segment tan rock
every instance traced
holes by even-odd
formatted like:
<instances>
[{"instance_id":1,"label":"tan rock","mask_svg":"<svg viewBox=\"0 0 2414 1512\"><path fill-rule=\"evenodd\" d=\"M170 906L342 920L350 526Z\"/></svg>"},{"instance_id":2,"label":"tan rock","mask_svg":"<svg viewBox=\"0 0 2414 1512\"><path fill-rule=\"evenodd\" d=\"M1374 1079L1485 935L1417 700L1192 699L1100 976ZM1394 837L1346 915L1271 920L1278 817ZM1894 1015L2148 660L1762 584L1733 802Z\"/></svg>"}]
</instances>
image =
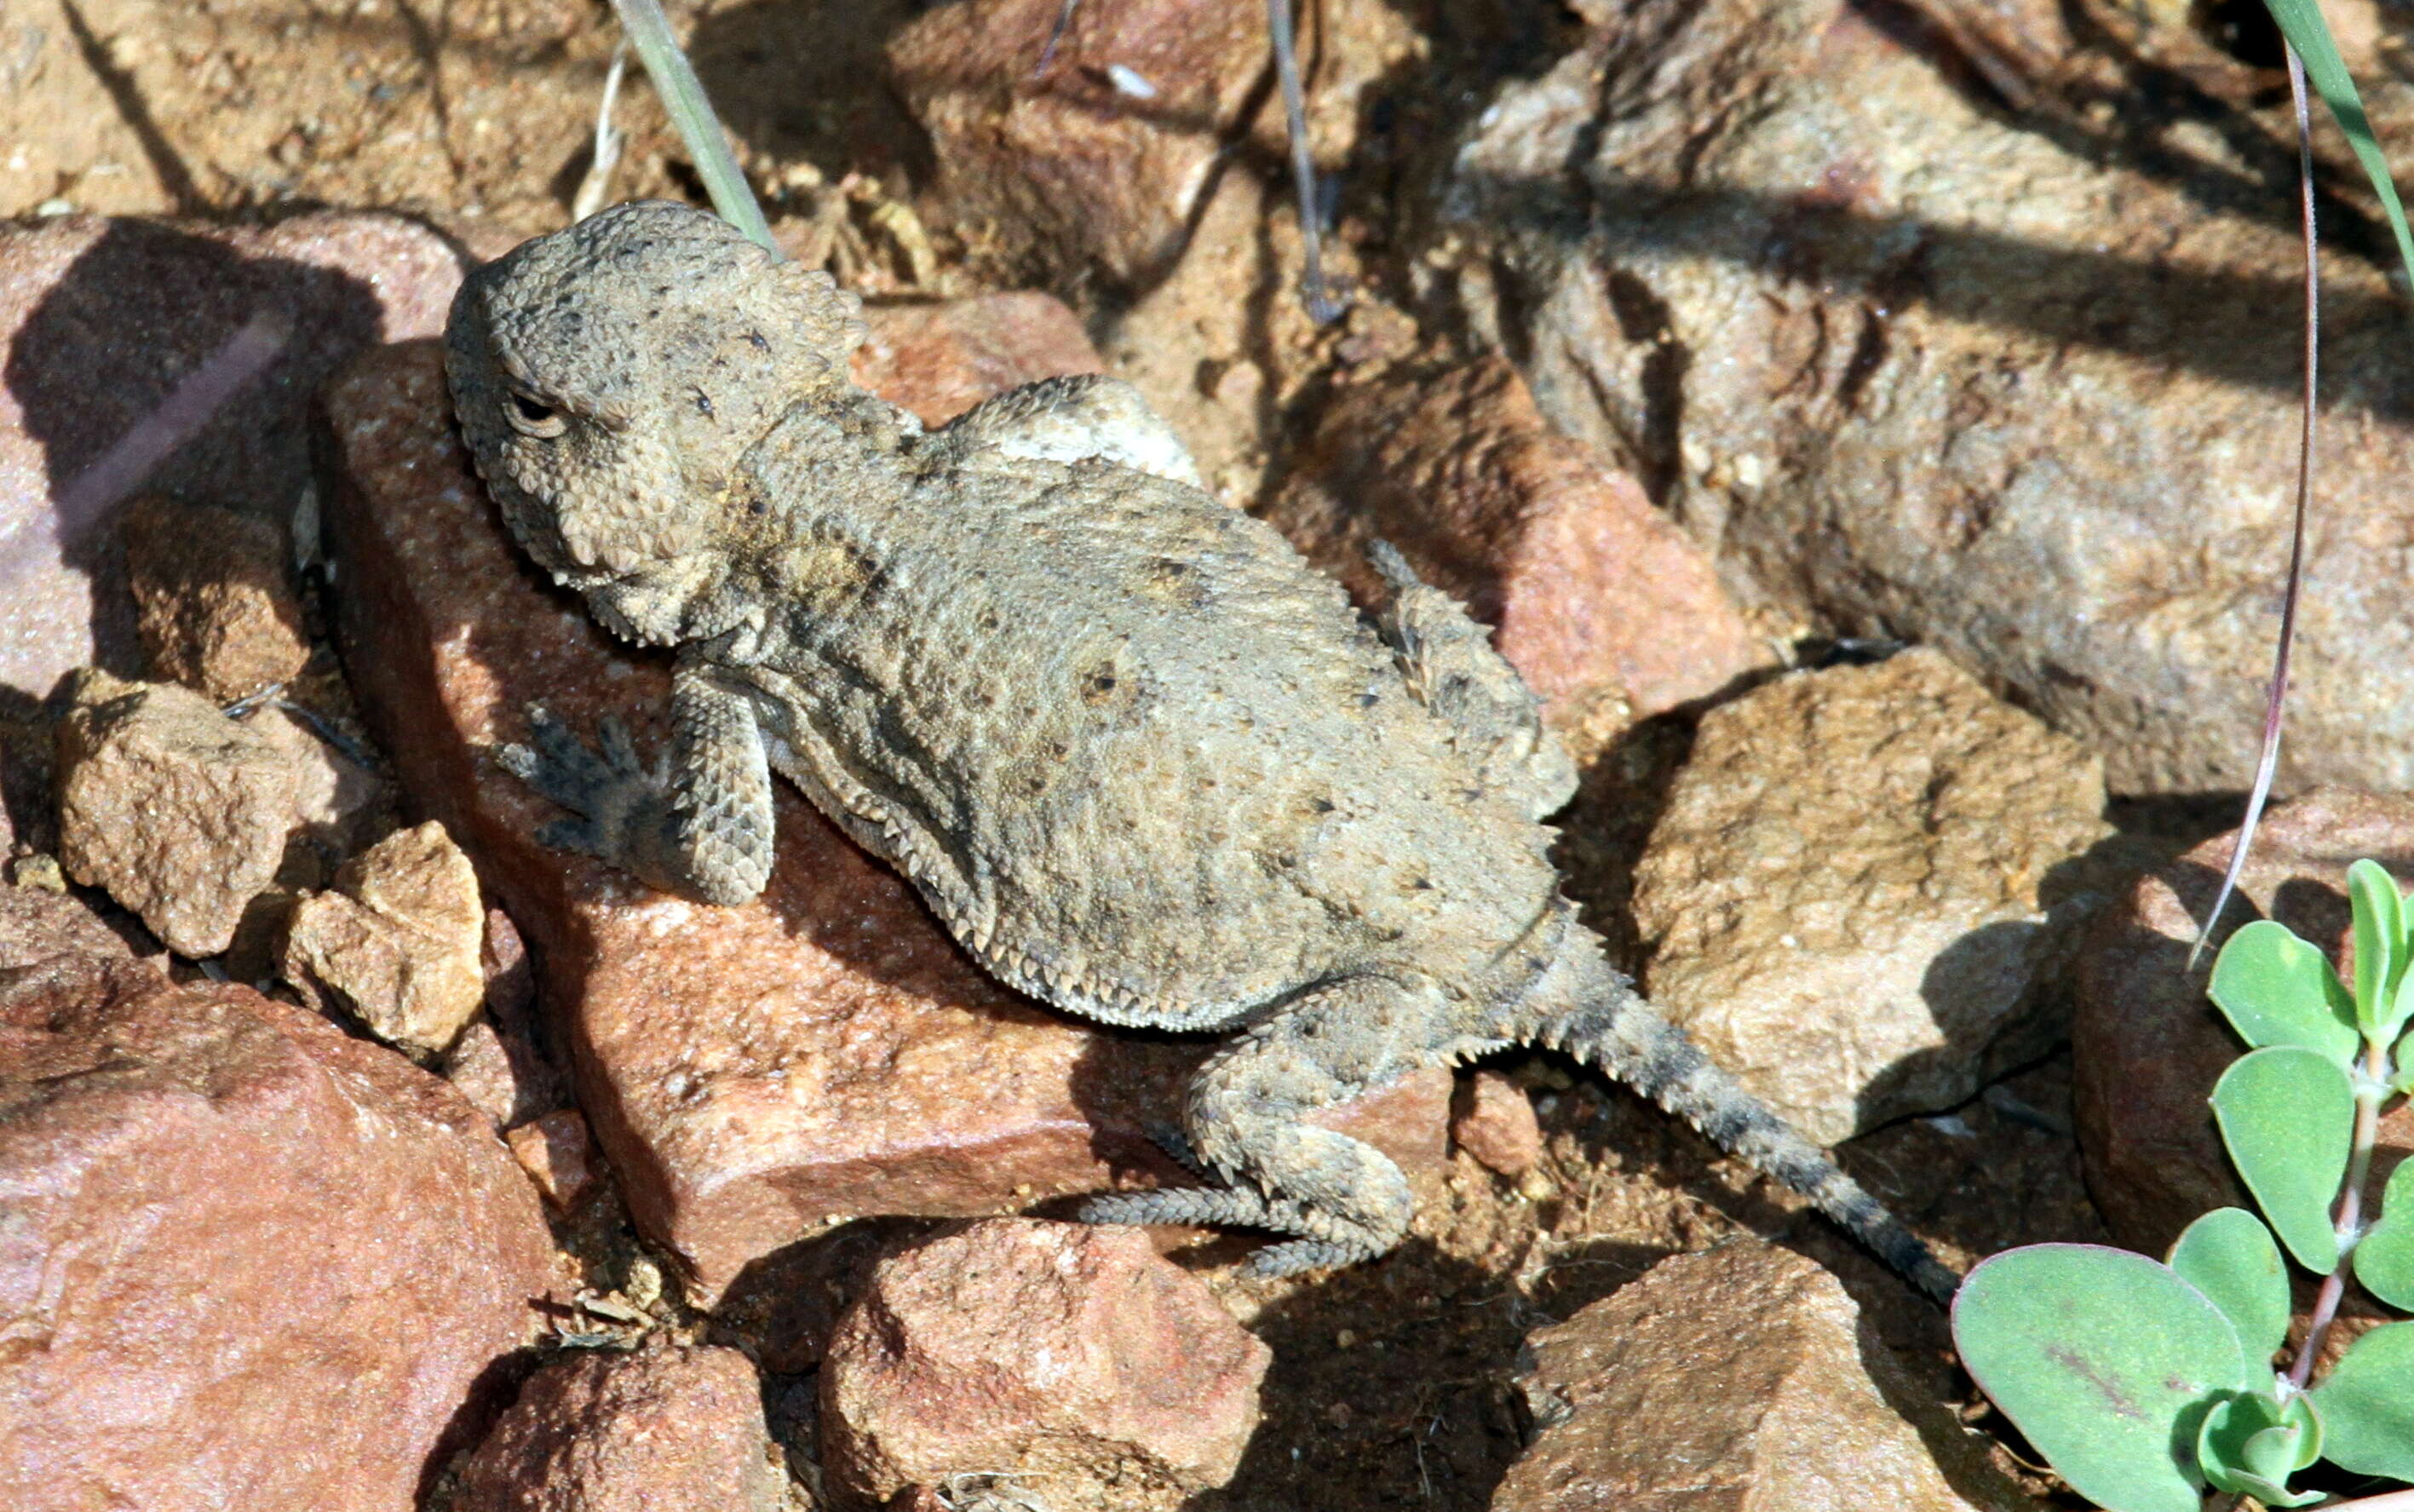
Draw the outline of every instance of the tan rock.
<instances>
[{"instance_id":1,"label":"tan rock","mask_svg":"<svg viewBox=\"0 0 2414 1512\"><path fill-rule=\"evenodd\" d=\"M464 1467L456 1512L780 1512L786 1480L767 1435L757 1373L737 1350L707 1346L678 1347L656 1341L634 1353L575 1351L538 1370Z\"/></svg>"},{"instance_id":2,"label":"tan rock","mask_svg":"<svg viewBox=\"0 0 2414 1512\"><path fill-rule=\"evenodd\" d=\"M509 1131L505 1139L513 1155L549 1204L562 1212L574 1209L594 1189L600 1175L597 1157L585 1118L576 1109L561 1109L542 1115Z\"/></svg>"},{"instance_id":3,"label":"tan rock","mask_svg":"<svg viewBox=\"0 0 2414 1512\"><path fill-rule=\"evenodd\" d=\"M2034 1512L2034 1504L1988 1465L1978 1441L1906 1377L1833 1277L1810 1260L1755 1240L1737 1240L1713 1250L1671 1257L1614 1295L1529 1336L1518 1383L1540 1430L1492 1497L1493 1512Z\"/></svg>"},{"instance_id":4,"label":"tan rock","mask_svg":"<svg viewBox=\"0 0 2414 1512\"><path fill-rule=\"evenodd\" d=\"M175 684L126 682L96 669L80 677L71 708L56 726L61 863L76 882L103 888L178 953L198 957L216 954L231 943L246 905L271 884L295 820L297 774L293 762L264 735L221 713L204 696Z\"/></svg>"},{"instance_id":5,"label":"tan rock","mask_svg":"<svg viewBox=\"0 0 2414 1512\"><path fill-rule=\"evenodd\" d=\"M2245 157L2217 145L2187 107L2140 97L2125 82L2134 54L2098 30L2117 14L2006 0L1969 27L1994 78L2053 80L2012 111L1937 62L1933 45L1845 0L1638 0L1591 8L1601 26L1541 77L1509 82L1483 106L1450 176L1438 247L1471 327L1517 359L1552 423L1638 470L1661 504L1715 553L1729 582L1788 618L1938 646L2103 757L2116 793L2244 790L2254 768L2296 465L2298 233L2293 217L2231 196L2232 185L2293 172L2287 132L2275 125ZM2382 259L2333 260L2324 307L2324 375L2349 411L2323 450L2327 529L2310 540L2280 784L2414 788L2414 711L2397 670L2414 661L2414 619L2399 611L2414 423L2392 399L2404 375L2403 304ZM2199 41L2193 56L2156 61L2241 120L2258 107L2256 74ZM2121 98L2121 132L2204 144L2170 157L2103 150L2103 127L2080 112L2102 88ZM2414 90L2384 70L2365 97L2382 135L2414 116Z\"/></svg>"},{"instance_id":6,"label":"tan rock","mask_svg":"<svg viewBox=\"0 0 2414 1512\"><path fill-rule=\"evenodd\" d=\"M1272 1354L1229 1316L1202 1281L1157 1254L1141 1233L1025 1220L989 1220L938 1237L881 1262L867 1291L841 1322L820 1377L826 1469L853 1497L878 1502L914 1485L941 1485L951 1474L1012 1469L1034 1477L1053 1510L1171 1508L1188 1494L1229 1480L1258 1418L1257 1395Z\"/></svg>"},{"instance_id":7,"label":"tan rock","mask_svg":"<svg viewBox=\"0 0 2414 1512\"><path fill-rule=\"evenodd\" d=\"M138 630L153 677L190 687L226 704L296 677L309 657L300 600L290 578L291 549L276 521L216 506L181 504L154 494L129 506L121 527Z\"/></svg>"},{"instance_id":8,"label":"tan rock","mask_svg":"<svg viewBox=\"0 0 2414 1512\"><path fill-rule=\"evenodd\" d=\"M554 1256L536 1198L472 1107L389 1050L350 1038L318 1016L231 984L149 985L27 999L0 989L0 1505L37 1512L115 1506L242 1506L262 1512L383 1512L415 1504L423 1477L493 1410L477 1393L497 1364L534 1337Z\"/></svg>"},{"instance_id":9,"label":"tan rock","mask_svg":"<svg viewBox=\"0 0 2414 1512\"><path fill-rule=\"evenodd\" d=\"M435 820L397 831L347 863L336 880L336 890L305 898L294 910L282 952L282 975L314 1006L355 1015L376 1037L420 1058L431 1057L446 1050L483 1004L486 991L480 952L485 915L470 861Z\"/></svg>"},{"instance_id":10,"label":"tan rock","mask_svg":"<svg viewBox=\"0 0 2414 1512\"><path fill-rule=\"evenodd\" d=\"M2216 1206L2251 1205L2221 1145L2208 1102L2215 1080L2245 1049L2204 994L2216 952L2209 948L2193 972L2184 969L2198 922L2210 908L2232 853L2234 833L2209 840L2155 875L2142 877L2096 921L2079 955L2074 1025L2074 1115L2091 1194L2117 1237L2125 1245L2160 1256L2189 1221ZM2258 831L2240 890L2212 944L2255 917L2276 918L2346 965L2349 947L2345 870L2356 858L2372 857L2392 869L2402 888L2414 879L2414 798L2320 788L2270 811ZM2414 1152L2414 1105L2401 1104L2383 1116L2377 1166Z\"/></svg>"},{"instance_id":11,"label":"tan rock","mask_svg":"<svg viewBox=\"0 0 2414 1512\"><path fill-rule=\"evenodd\" d=\"M1815 1141L1832 1144L1883 1121L1962 1101L1993 1075L2042 1052L2058 1035L2053 991L2088 912L2100 902L2075 863L2109 833L2100 764L2076 743L1997 699L1939 653L1916 649L1880 664L1791 675L1705 716L1689 763L1676 777L1635 878L1633 912L1650 956L1648 995L1718 1062Z\"/></svg>"},{"instance_id":12,"label":"tan rock","mask_svg":"<svg viewBox=\"0 0 2414 1512\"><path fill-rule=\"evenodd\" d=\"M1533 1168L1540 1159L1543 1141L1533 1104L1524 1089L1498 1071L1479 1070L1459 1085L1453 1102L1450 1131L1452 1142L1485 1167L1503 1176L1518 1177Z\"/></svg>"},{"instance_id":13,"label":"tan rock","mask_svg":"<svg viewBox=\"0 0 2414 1512\"><path fill-rule=\"evenodd\" d=\"M779 857L764 896L742 908L700 906L653 893L604 865L533 844L547 805L480 753L525 733L524 708L540 699L578 727L617 712L651 746L667 693L665 664L613 644L572 604L540 589L506 539L454 442L436 350L412 344L376 354L334 385L327 397L348 483L336 522L348 669L413 793L469 850L543 958L594 1129L641 1227L686 1260L693 1295L708 1303L748 1264L838 1217L880 1214L973 1216L1098 1187L1137 1170L1174 1175L1144 1131L1176 1111L1178 1087L1207 1045L1125 1038L1041 1009L988 979L942 934L902 879L857 850L784 784L778 785ZM1378 1123L1389 1099L1419 1108L1415 1146L1438 1152L1448 1083L1418 1078L1368 1099L1358 1112Z\"/></svg>"},{"instance_id":14,"label":"tan rock","mask_svg":"<svg viewBox=\"0 0 2414 1512\"><path fill-rule=\"evenodd\" d=\"M867 307L864 315L869 336L851 359L851 377L859 385L912 411L928 426L937 427L993 394L1043 378L1104 371L1104 365L1072 310L1051 295L1021 291L953 301Z\"/></svg>"},{"instance_id":15,"label":"tan rock","mask_svg":"<svg viewBox=\"0 0 2414 1512\"><path fill-rule=\"evenodd\" d=\"M961 226L1060 278L1095 265L1120 284L1149 283L1182 249L1198 206L1236 140L1257 131L1268 147L1282 150L1280 107L1261 86L1271 68L1264 8L1209 0L1178 0L1144 7L1085 6L1075 11L1047 72L1034 73L1064 7L1058 0L973 0L935 8L897 34L887 52L896 86L931 138L943 193ZM1419 40L1392 7L1363 0L1301 7L1300 45L1312 147L1320 162L1337 167L1355 139L1361 92L1420 50Z\"/></svg>"},{"instance_id":16,"label":"tan rock","mask_svg":"<svg viewBox=\"0 0 2414 1512\"><path fill-rule=\"evenodd\" d=\"M137 485L187 502L226 505L268 520L289 516L308 482L307 406L329 374L373 343L440 332L460 269L441 235L399 216L358 212L300 215L272 225L191 224L75 216L0 227L0 350L10 354L0 392L0 592L7 594L9 634L0 637L0 686L39 699L74 666L131 666L137 648L132 598L125 592L105 506ZM274 344L268 367L201 414L201 427L145 474L116 474L107 489L91 471L117 443L150 424L175 387L263 314L270 319L254 336Z\"/></svg>"},{"instance_id":17,"label":"tan rock","mask_svg":"<svg viewBox=\"0 0 2414 1512\"><path fill-rule=\"evenodd\" d=\"M1647 499L1638 483L1546 425L1514 367L1495 355L1436 371L1414 366L1339 389L1267 515L1304 553L1371 603L1379 587L1363 553L1372 539L1390 540L1427 581L1454 594L1494 630L1497 646L1547 701L1562 706L1602 688L1623 691L1639 718L1710 695L1775 660L1719 583L1707 557Z\"/></svg>"}]
</instances>

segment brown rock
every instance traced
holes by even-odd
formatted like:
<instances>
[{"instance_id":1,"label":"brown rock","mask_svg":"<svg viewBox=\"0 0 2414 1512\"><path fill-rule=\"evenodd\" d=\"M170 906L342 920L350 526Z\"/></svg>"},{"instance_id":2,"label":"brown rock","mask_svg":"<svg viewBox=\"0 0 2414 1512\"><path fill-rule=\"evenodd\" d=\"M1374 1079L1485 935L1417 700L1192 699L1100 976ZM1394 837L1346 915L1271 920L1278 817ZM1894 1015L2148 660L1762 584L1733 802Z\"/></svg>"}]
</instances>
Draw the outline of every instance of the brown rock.
<instances>
[{"instance_id":1,"label":"brown rock","mask_svg":"<svg viewBox=\"0 0 2414 1512\"><path fill-rule=\"evenodd\" d=\"M743 1355L732 1349L707 1346L677 1347L657 1341L633 1354L576 1350L533 1374L463 1471L456 1512L780 1512L786 1481L767 1434L756 1371Z\"/></svg>"},{"instance_id":2,"label":"brown rock","mask_svg":"<svg viewBox=\"0 0 2414 1512\"><path fill-rule=\"evenodd\" d=\"M1976 1440L1909 1379L1835 1279L1810 1260L1755 1240L1737 1240L1713 1250L1670 1257L1618 1292L1529 1337L1518 1382L1540 1430L1490 1502L1497 1512L2034 1512L2034 1505L1988 1464Z\"/></svg>"},{"instance_id":3,"label":"brown rock","mask_svg":"<svg viewBox=\"0 0 2414 1512\"><path fill-rule=\"evenodd\" d=\"M2151 100L2145 77L2185 77L2232 120L2260 109L2257 72L2202 44L2183 65L2144 63L2099 32L2119 7L2092 8L2074 46L2065 7L2005 3L1969 26L2015 58L1988 77L2031 80L2013 107L1938 61L1938 34L1889 24L1848 0L1641 0L1593 8L1601 28L1542 77L1505 85L1459 150L1441 231L1470 325L1516 357L1552 422L1635 468L1658 502L1715 553L1729 582L1785 616L1938 646L2102 756L2116 793L2243 790L2254 767L2294 472L2299 345L2291 318L2240 322L2239 311L2296 309L2297 226L2235 188L2292 174L2291 135L2275 120L2252 148L2166 157L2108 150L2093 100L2122 99L2121 131L2157 141L2195 131L2190 106ZM2414 788L2414 701L2403 698L2397 669L2414 661L2414 619L2399 611L2414 427L2404 404L2404 307L2380 259L2335 260L2324 303L2325 374L2352 412L2324 449L2328 529L2310 544L2280 784ZM2414 114L2414 90L2390 77L2366 97L2383 133Z\"/></svg>"},{"instance_id":4,"label":"brown rock","mask_svg":"<svg viewBox=\"0 0 2414 1512\"><path fill-rule=\"evenodd\" d=\"M1640 718L1717 692L1774 659L1720 585L1708 560L1628 474L1606 466L1587 448L1551 430L1513 367L1492 355L1442 371L1401 370L1339 390L1267 516L1308 556L1371 602L1379 590L1363 554L1370 540L1390 540L1427 581L1454 594L1496 631L1496 645L1544 699L1560 705L1600 689L1622 690Z\"/></svg>"},{"instance_id":5,"label":"brown rock","mask_svg":"<svg viewBox=\"0 0 2414 1512\"><path fill-rule=\"evenodd\" d=\"M295 818L297 773L293 762L264 735L222 714L204 696L173 684L127 683L94 669L77 683L73 706L56 726L61 863L76 881L103 888L177 952L197 958L227 949L246 906L274 878Z\"/></svg>"},{"instance_id":6,"label":"brown rock","mask_svg":"<svg viewBox=\"0 0 2414 1512\"><path fill-rule=\"evenodd\" d=\"M382 1512L414 1504L424 1475L490 1411L476 1391L499 1360L531 1339L554 1259L536 1199L472 1107L389 1051L348 1037L318 1016L229 984L147 985L28 1000L0 994L0 1209L8 1215L0 1258L0 1315L12 1320L0 1347L0 1505L39 1512L107 1505Z\"/></svg>"},{"instance_id":7,"label":"brown rock","mask_svg":"<svg viewBox=\"0 0 2414 1512\"><path fill-rule=\"evenodd\" d=\"M938 427L992 394L1046 377L1101 372L1105 367L1072 310L1051 295L1022 291L946 302L869 307L864 312L869 337L852 356L851 376L856 383L915 412L927 426Z\"/></svg>"},{"instance_id":8,"label":"brown rock","mask_svg":"<svg viewBox=\"0 0 2414 1512\"><path fill-rule=\"evenodd\" d=\"M9 636L0 639L0 688L43 697L67 669L97 660L122 672L137 666L132 599L125 593L107 506L137 485L188 502L227 504L269 520L290 516L307 480L306 404L329 374L369 344L439 332L459 274L456 260L438 234L396 216L354 213L297 216L271 227L179 224L73 216L0 229L0 595L8 603ZM120 442L144 429L171 393L257 316L276 353L261 374L204 414L199 429L146 474L117 473L107 488L91 470Z\"/></svg>"},{"instance_id":9,"label":"brown rock","mask_svg":"<svg viewBox=\"0 0 2414 1512\"><path fill-rule=\"evenodd\" d=\"M501 908L487 909L481 953L486 1011L464 1029L445 1057L442 1074L504 1130L569 1105L572 1099L566 1078L538 1046L534 972L516 927Z\"/></svg>"},{"instance_id":10,"label":"brown rock","mask_svg":"<svg viewBox=\"0 0 2414 1512\"><path fill-rule=\"evenodd\" d=\"M1062 278L1095 265L1121 284L1149 283L1181 251L1199 205L1235 140L1258 131L1267 146L1281 151L1281 111L1266 82L1271 59L1264 8L1213 0L1173 0L1147 7L1084 6L1075 12L1046 74L1034 72L1063 8L1060 0L972 0L934 9L900 32L887 49L892 74L909 108L930 133L944 194L961 225ZM1363 0L1301 7L1300 45L1312 147L1320 163L1337 167L1354 142L1361 92L1420 50L1419 40L1391 7Z\"/></svg>"},{"instance_id":11,"label":"brown rock","mask_svg":"<svg viewBox=\"0 0 2414 1512\"><path fill-rule=\"evenodd\" d=\"M2158 874L2142 877L2095 922L2079 955L2074 1025L2074 1114L2091 1194L2122 1243L2160 1256L2188 1222L2215 1206L2251 1205L2224 1152L2208 1103L2214 1082L2245 1050L2204 994L2216 951L2209 947L2193 973L2184 969L2198 921L2210 909L2234 846L2234 833L2205 842ZM2367 856L2391 868L2403 889L2414 876L2414 798L2321 788L2270 812L2258 832L2240 889L2211 944L2255 918L2276 918L2343 964L2350 918L2344 876L2350 861ZM2377 1167L2382 1170L2414 1150L2414 1105L2400 1104L2381 1120Z\"/></svg>"},{"instance_id":12,"label":"brown rock","mask_svg":"<svg viewBox=\"0 0 2414 1512\"><path fill-rule=\"evenodd\" d=\"M779 859L763 898L740 908L701 906L650 892L604 865L534 845L545 804L480 753L525 732L523 709L540 699L578 727L614 711L651 744L667 693L665 665L611 643L573 604L544 590L507 541L454 443L435 348L410 344L373 356L332 387L327 399L348 482L331 521L339 546L347 661L367 714L383 728L410 789L469 851L544 959L593 1127L640 1224L692 1266L692 1295L708 1304L745 1265L837 1217L879 1214L971 1216L1100 1186L1133 1168L1173 1174L1143 1131L1175 1111L1179 1085L1207 1046L1126 1039L1041 1009L985 977L939 930L902 881L855 847L787 786L778 784ZM1421 1109L1415 1145L1438 1153L1448 1085L1420 1078L1371 1097L1358 1113L1375 1118L1391 1099Z\"/></svg>"},{"instance_id":13,"label":"brown rock","mask_svg":"<svg viewBox=\"0 0 2414 1512\"><path fill-rule=\"evenodd\" d=\"M2059 1034L2052 994L2086 917L2101 901L2075 862L2108 834L2100 765L2076 743L1992 696L1937 651L1915 649L1878 665L1791 675L1707 713L1636 872L1633 914L1651 955L1650 997L1749 1087L1815 1141L1831 1144L1884 1121L1963 1101L1990 1077L2044 1051Z\"/></svg>"},{"instance_id":14,"label":"brown rock","mask_svg":"<svg viewBox=\"0 0 2414 1512\"><path fill-rule=\"evenodd\" d=\"M1542 1138L1533 1103L1523 1089L1498 1071L1479 1069L1460 1085L1454 1098L1450 1131L1453 1142L1488 1170L1513 1179L1533 1168L1541 1157Z\"/></svg>"},{"instance_id":15,"label":"brown rock","mask_svg":"<svg viewBox=\"0 0 2414 1512\"><path fill-rule=\"evenodd\" d=\"M485 915L470 861L435 820L390 835L346 864L336 880L336 891L305 898L293 911L282 955L283 977L315 1007L338 1010L357 1017L376 1037L422 1059L445 1052L484 1002L486 989L480 957Z\"/></svg>"},{"instance_id":16,"label":"brown rock","mask_svg":"<svg viewBox=\"0 0 2414 1512\"><path fill-rule=\"evenodd\" d=\"M598 1177L597 1160L585 1118L576 1109L561 1109L540 1116L511 1130L506 1138L514 1156L549 1204L562 1211L574 1210L593 1190Z\"/></svg>"},{"instance_id":17,"label":"brown rock","mask_svg":"<svg viewBox=\"0 0 2414 1512\"><path fill-rule=\"evenodd\" d=\"M853 1496L879 1502L912 1485L941 1485L950 1474L1012 1468L1045 1485L1054 1509L1167 1507L1231 1477L1258 1417L1257 1395L1271 1352L1232 1320L1200 1280L1158 1255L1140 1233L1024 1220L989 1220L939 1237L882 1262L869 1289L841 1323L820 1377L826 1468Z\"/></svg>"},{"instance_id":18,"label":"brown rock","mask_svg":"<svg viewBox=\"0 0 2414 1512\"><path fill-rule=\"evenodd\" d=\"M191 687L225 704L291 680L301 671L309 655L300 600L290 579L291 548L276 522L213 505L182 505L154 494L128 506L122 528L128 585L135 598L137 629L154 678Z\"/></svg>"},{"instance_id":19,"label":"brown rock","mask_svg":"<svg viewBox=\"0 0 2414 1512\"><path fill-rule=\"evenodd\" d=\"M166 981L156 962L138 957L130 946L84 903L69 894L25 887L0 887L0 1025L41 1024L90 1003L105 1003L149 992Z\"/></svg>"}]
</instances>

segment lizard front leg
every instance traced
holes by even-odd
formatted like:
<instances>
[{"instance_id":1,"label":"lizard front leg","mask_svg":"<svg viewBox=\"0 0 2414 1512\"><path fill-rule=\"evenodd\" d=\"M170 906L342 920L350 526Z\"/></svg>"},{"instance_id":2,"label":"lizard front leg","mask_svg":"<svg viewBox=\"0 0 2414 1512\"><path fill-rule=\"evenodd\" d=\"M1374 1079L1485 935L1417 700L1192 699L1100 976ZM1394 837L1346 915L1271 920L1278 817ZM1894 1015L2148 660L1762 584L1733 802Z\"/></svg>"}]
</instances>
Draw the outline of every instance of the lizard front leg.
<instances>
[{"instance_id":1,"label":"lizard front leg","mask_svg":"<svg viewBox=\"0 0 2414 1512\"><path fill-rule=\"evenodd\" d=\"M738 905L758 896L768 878L773 854L774 822L767 756L751 696L705 664L683 659L674 673L671 710L674 735L668 771L643 763L621 722L608 717L599 724L600 751L590 749L569 727L542 710L532 710L529 744L502 746L497 754L501 764L577 817L550 822L537 833L542 844L597 855L664 891L713 904Z\"/></svg>"}]
</instances>

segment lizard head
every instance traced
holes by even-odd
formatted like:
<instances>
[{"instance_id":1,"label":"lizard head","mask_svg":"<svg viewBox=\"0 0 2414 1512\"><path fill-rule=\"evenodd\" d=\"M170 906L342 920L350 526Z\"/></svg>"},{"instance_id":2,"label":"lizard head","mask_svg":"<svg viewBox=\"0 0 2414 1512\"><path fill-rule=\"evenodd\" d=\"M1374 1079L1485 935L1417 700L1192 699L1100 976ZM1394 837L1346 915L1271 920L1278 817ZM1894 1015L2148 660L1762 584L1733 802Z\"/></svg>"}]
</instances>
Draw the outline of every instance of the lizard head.
<instances>
[{"instance_id":1,"label":"lizard head","mask_svg":"<svg viewBox=\"0 0 2414 1512\"><path fill-rule=\"evenodd\" d=\"M741 457L790 409L817 393L846 386L846 357L863 338L858 299L839 291L827 274L777 261L716 216L680 203L644 201L621 205L520 247L469 275L454 301L447 327L447 369L462 434L509 528L538 564L582 593L613 628L645 640L675 638L679 606L714 577L719 547L746 502L736 498Z\"/></svg>"}]
</instances>

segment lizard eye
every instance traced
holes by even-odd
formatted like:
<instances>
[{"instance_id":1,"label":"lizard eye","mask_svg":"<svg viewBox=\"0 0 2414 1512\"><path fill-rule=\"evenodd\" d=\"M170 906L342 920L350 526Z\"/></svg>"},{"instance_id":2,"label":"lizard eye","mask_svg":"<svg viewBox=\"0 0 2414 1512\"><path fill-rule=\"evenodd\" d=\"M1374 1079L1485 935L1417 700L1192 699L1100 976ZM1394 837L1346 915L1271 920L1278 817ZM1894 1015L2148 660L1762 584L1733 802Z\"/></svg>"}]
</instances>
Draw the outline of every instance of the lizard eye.
<instances>
[{"instance_id":1,"label":"lizard eye","mask_svg":"<svg viewBox=\"0 0 2414 1512\"><path fill-rule=\"evenodd\" d=\"M561 435L567 428L567 419L554 408L518 392L510 392L505 416L515 430L536 439L548 439Z\"/></svg>"}]
</instances>

